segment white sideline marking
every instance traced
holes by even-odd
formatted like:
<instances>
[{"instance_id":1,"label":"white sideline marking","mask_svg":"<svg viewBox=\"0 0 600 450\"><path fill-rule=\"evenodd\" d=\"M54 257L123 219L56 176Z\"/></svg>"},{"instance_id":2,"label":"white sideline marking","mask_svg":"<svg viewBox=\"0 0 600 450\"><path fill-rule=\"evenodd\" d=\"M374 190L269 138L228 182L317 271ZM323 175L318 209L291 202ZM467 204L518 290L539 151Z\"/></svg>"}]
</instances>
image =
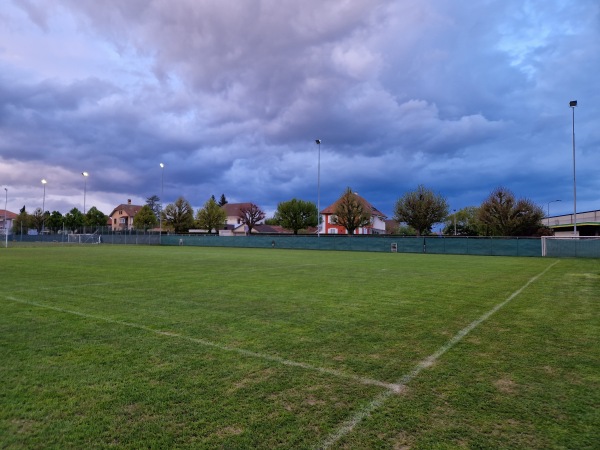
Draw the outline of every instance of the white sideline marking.
<instances>
[{"instance_id":1,"label":"white sideline marking","mask_svg":"<svg viewBox=\"0 0 600 450\"><path fill-rule=\"evenodd\" d=\"M421 361L414 367L412 371L404 375L395 383L396 391L389 390L385 391L376 397L367 405L358 411L351 417L341 424L339 428L320 444L317 448L326 449L351 432L360 422L366 418L374 411L381 406L396 392L401 392L405 389L407 384L417 376L420 372L434 364L439 358L460 341L475 328L516 297L525 289L559 262L557 260L540 273L529 280L521 288L514 292L505 300L495 306L461 330L455 335L444 345L435 352Z\"/></svg>"},{"instance_id":2,"label":"white sideline marking","mask_svg":"<svg viewBox=\"0 0 600 450\"><path fill-rule=\"evenodd\" d=\"M282 365L301 368L307 370L335 376L339 378L351 379L361 384L372 385L385 388L386 392L395 393L401 392L401 387L393 383L389 383L352 374L348 374L337 370L315 366L305 363L290 360L276 356L228 346L203 339L186 336L178 333L154 329L143 325L80 312L20 299L10 296L5 296L6 299L17 303L29 305L52 310L85 318L92 319L125 326L142 330L162 336L177 338L224 351L237 353L245 356L278 363Z\"/></svg>"}]
</instances>

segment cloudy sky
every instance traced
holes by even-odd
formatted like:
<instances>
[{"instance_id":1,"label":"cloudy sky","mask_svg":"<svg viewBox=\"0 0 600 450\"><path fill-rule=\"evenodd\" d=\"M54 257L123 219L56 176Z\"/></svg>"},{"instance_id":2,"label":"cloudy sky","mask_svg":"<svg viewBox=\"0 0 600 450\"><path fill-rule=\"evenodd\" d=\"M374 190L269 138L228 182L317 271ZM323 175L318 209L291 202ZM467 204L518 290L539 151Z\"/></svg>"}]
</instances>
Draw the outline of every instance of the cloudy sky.
<instances>
[{"instance_id":1,"label":"cloudy sky","mask_svg":"<svg viewBox=\"0 0 600 450\"><path fill-rule=\"evenodd\" d=\"M137 205L164 189L163 201L170 202L183 195L197 209L211 196L225 194L229 202L255 202L272 216L278 202L298 198L316 202L320 138L320 208L334 202L348 186L391 217L396 199L421 183L446 197L452 209L480 204L495 187L504 186L546 208L551 200L551 215L573 212L572 110L568 101L578 100L575 116L578 212L600 208L600 2L596 0L397 0L101 0L0 0L0 185L8 189L8 209L17 212L25 204L29 213L43 204L42 178L47 179L45 209L65 213L75 206L82 211L85 188L87 209L94 205L107 214L129 198Z\"/></svg>"}]
</instances>

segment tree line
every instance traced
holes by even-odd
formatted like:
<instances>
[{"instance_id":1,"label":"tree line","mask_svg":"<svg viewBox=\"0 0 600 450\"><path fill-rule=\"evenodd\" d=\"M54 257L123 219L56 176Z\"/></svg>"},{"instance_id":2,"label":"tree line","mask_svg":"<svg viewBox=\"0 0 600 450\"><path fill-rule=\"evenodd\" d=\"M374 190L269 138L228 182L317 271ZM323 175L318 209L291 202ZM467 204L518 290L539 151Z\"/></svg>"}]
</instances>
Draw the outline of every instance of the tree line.
<instances>
[{"instance_id":1,"label":"tree line","mask_svg":"<svg viewBox=\"0 0 600 450\"><path fill-rule=\"evenodd\" d=\"M479 207L470 206L450 214L447 199L420 184L415 190L406 193L398 199L394 207L393 227L386 231L391 234L414 235L418 236L431 234L434 224L444 223L443 234L462 236L531 236L552 235L551 230L542 224L543 209L528 199L517 199L511 191L503 187L495 188ZM162 209L160 198L155 195L146 199L146 203L136 215L133 223L134 229L146 231L158 227L178 233L185 233L194 228L216 233L225 226L227 218L223 206L229 202L223 193L218 203L214 195L196 212L184 196ZM27 213L24 205L13 224L13 233L26 233L31 227L40 233L44 230L55 232L62 229L74 232L85 227L102 227L107 225L108 217L94 206L84 215L76 207L63 216L59 211L44 212L38 207L32 215ZM273 217L265 220L266 224L280 226L297 234L317 226L319 218L317 206L312 202L294 198L279 203ZM348 187L337 202L333 218L335 223L345 228L348 234L354 234L357 229L372 224L372 210ZM266 216L265 212L253 202L239 209L239 218L249 234Z\"/></svg>"}]
</instances>

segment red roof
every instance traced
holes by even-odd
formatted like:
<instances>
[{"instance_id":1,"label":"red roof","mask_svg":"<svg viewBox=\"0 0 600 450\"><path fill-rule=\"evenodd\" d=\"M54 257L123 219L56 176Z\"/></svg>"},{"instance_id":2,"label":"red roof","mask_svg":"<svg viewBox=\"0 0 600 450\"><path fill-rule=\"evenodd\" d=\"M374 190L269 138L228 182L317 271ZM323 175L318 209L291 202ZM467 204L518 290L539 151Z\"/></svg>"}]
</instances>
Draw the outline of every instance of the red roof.
<instances>
[{"instance_id":1,"label":"red roof","mask_svg":"<svg viewBox=\"0 0 600 450\"><path fill-rule=\"evenodd\" d=\"M248 202L244 203L228 203L222 206L221 208L225 211L227 216L230 217L236 217L240 216L240 209L243 208L248 209L251 207L252 203Z\"/></svg>"},{"instance_id":2,"label":"red roof","mask_svg":"<svg viewBox=\"0 0 600 450\"><path fill-rule=\"evenodd\" d=\"M385 218L386 216L380 211L372 205L365 199L356 193L354 194L357 198L368 211L370 211L372 216L377 216ZM343 194L338 200L331 205L319 212L324 215L333 215L336 211L339 204L343 196Z\"/></svg>"},{"instance_id":3,"label":"red roof","mask_svg":"<svg viewBox=\"0 0 600 450\"><path fill-rule=\"evenodd\" d=\"M0 209L0 218L3 220L5 216L5 211L7 220L9 219L13 220L17 218L18 216L18 214L12 212L7 210Z\"/></svg>"},{"instance_id":4,"label":"red roof","mask_svg":"<svg viewBox=\"0 0 600 450\"><path fill-rule=\"evenodd\" d=\"M111 213L110 212L109 217L112 217L115 212L118 211L124 211L125 215L130 216L128 217L133 217L141 210L143 206L128 204L120 204L119 206L115 207Z\"/></svg>"}]
</instances>

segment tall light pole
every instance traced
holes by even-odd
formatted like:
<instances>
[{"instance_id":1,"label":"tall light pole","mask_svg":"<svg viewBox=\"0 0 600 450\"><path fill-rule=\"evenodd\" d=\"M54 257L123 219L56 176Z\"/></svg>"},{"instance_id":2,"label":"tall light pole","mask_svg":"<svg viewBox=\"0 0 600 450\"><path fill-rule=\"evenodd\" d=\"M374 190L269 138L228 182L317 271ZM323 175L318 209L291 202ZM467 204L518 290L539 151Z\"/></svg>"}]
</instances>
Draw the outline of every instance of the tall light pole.
<instances>
[{"instance_id":1,"label":"tall light pole","mask_svg":"<svg viewBox=\"0 0 600 450\"><path fill-rule=\"evenodd\" d=\"M161 244L162 238L162 207L164 191L164 165L161 161L160 165L161 171L161 195L160 199L159 220L159 227L160 229L159 234L159 244Z\"/></svg>"},{"instance_id":2,"label":"tall light pole","mask_svg":"<svg viewBox=\"0 0 600 450\"><path fill-rule=\"evenodd\" d=\"M43 185L43 197L42 216L42 235L44 235L45 225L45 201L46 187L46 183L47 183L46 179L42 179L41 182Z\"/></svg>"},{"instance_id":3,"label":"tall light pole","mask_svg":"<svg viewBox=\"0 0 600 450\"><path fill-rule=\"evenodd\" d=\"M550 226L550 204L554 202L559 202L561 201L559 198L558 200L554 200L547 203L547 226Z\"/></svg>"},{"instance_id":4,"label":"tall light pole","mask_svg":"<svg viewBox=\"0 0 600 450\"><path fill-rule=\"evenodd\" d=\"M8 245L8 238L7 219L7 193L8 191L6 187L5 188L5 206L4 221L5 241L5 246L7 249Z\"/></svg>"},{"instance_id":5,"label":"tall light pole","mask_svg":"<svg viewBox=\"0 0 600 450\"><path fill-rule=\"evenodd\" d=\"M316 138L315 143L317 144L318 148L318 185L317 214L317 222L318 220L317 227L317 236L320 237L320 229L321 225L320 216L320 152L321 140Z\"/></svg>"},{"instance_id":6,"label":"tall light pole","mask_svg":"<svg viewBox=\"0 0 600 450\"><path fill-rule=\"evenodd\" d=\"M88 172L84 171L82 174L84 178L84 195L83 212L84 216L86 213L86 195L87 177L89 176Z\"/></svg>"},{"instance_id":7,"label":"tall light pole","mask_svg":"<svg viewBox=\"0 0 600 450\"><path fill-rule=\"evenodd\" d=\"M454 236L457 236L456 218L456 209L454 209Z\"/></svg>"},{"instance_id":8,"label":"tall light pole","mask_svg":"<svg viewBox=\"0 0 600 450\"><path fill-rule=\"evenodd\" d=\"M577 237L577 222L576 209L577 211L576 202L576 167L575 160L576 162L575 155L575 139L574 116L574 110L577 105L577 101L570 101L569 105L572 110L572 143L573 165L573 182L574 204L574 212L573 216L574 228L573 235Z\"/></svg>"}]
</instances>

